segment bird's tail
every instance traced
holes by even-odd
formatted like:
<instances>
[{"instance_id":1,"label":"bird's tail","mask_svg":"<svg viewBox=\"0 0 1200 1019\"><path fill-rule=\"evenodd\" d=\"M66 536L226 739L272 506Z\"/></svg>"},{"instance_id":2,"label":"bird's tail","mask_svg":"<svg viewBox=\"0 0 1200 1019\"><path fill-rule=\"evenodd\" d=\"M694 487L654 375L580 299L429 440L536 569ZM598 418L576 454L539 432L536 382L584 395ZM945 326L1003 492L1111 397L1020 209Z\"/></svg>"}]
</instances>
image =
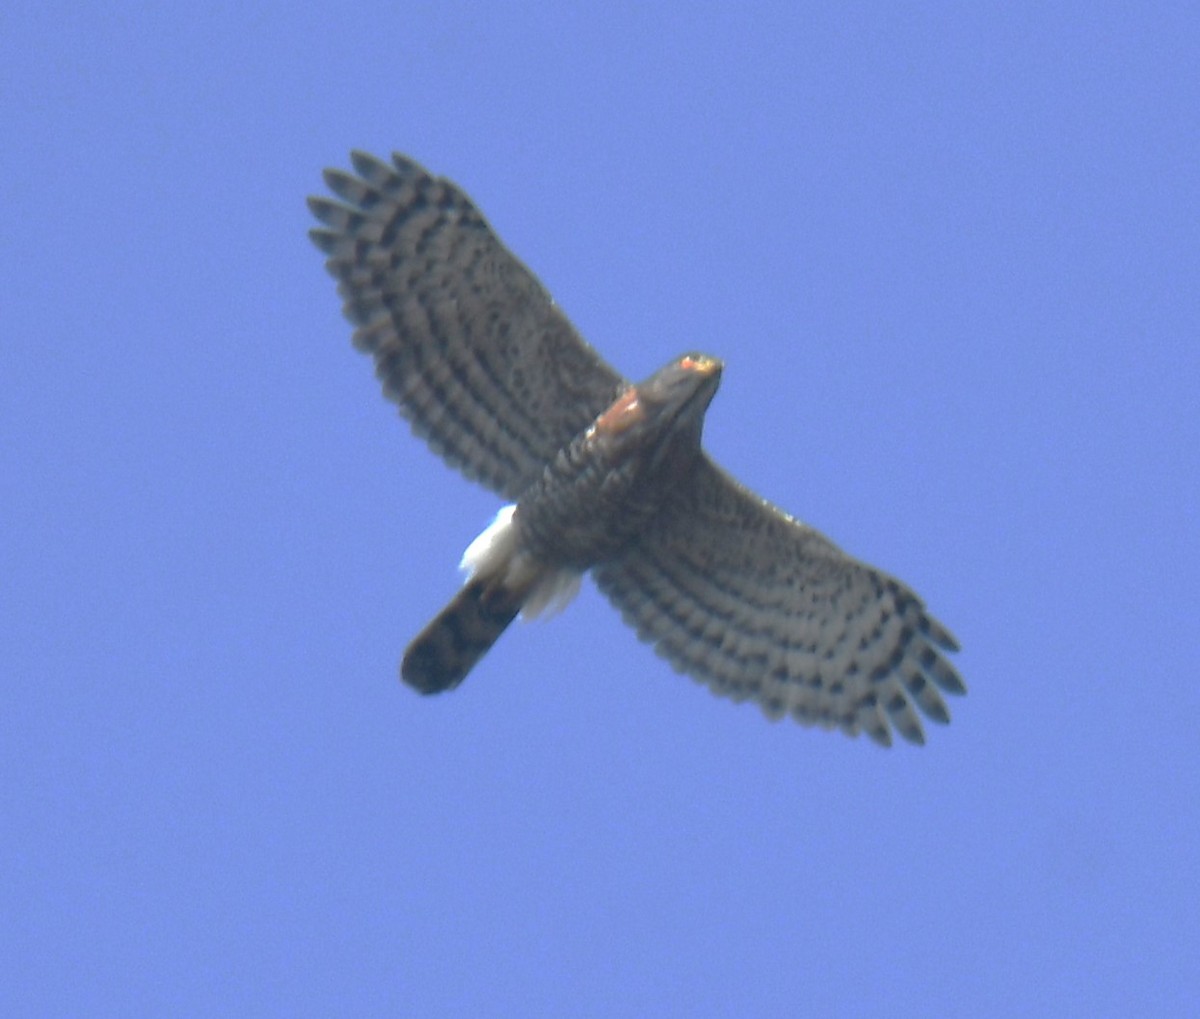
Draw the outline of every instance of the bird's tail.
<instances>
[{"instance_id":1,"label":"bird's tail","mask_svg":"<svg viewBox=\"0 0 1200 1019\"><path fill-rule=\"evenodd\" d=\"M518 614L528 593L528 589L514 589L502 583L492 583L472 578L409 645L402 662L401 672L404 682L423 694L437 693L456 687L490 648Z\"/></svg>"},{"instance_id":2,"label":"bird's tail","mask_svg":"<svg viewBox=\"0 0 1200 1019\"><path fill-rule=\"evenodd\" d=\"M580 573L570 568L547 567L520 550L514 518L516 506L503 507L488 528L472 542L464 554L461 566L471 575L462 589L432 622L412 641L404 656L400 672L405 683L426 695L456 688L519 613L528 618L552 614L567 605L579 587Z\"/></svg>"}]
</instances>

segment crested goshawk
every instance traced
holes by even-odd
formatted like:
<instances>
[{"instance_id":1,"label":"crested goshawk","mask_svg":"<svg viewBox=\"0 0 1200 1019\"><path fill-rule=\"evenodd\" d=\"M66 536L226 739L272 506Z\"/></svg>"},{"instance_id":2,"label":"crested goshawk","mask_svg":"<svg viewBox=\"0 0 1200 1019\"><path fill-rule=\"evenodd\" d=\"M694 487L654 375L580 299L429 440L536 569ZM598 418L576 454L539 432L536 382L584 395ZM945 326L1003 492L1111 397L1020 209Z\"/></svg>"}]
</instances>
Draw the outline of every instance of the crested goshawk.
<instances>
[{"instance_id":1,"label":"crested goshawk","mask_svg":"<svg viewBox=\"0 0 1200 1019\"><path fill-rule=\"evenodd\" d=\"M892 727L913 743L925 739L916 709L939 723L949 719L942 693L964 693L963 683L942 652L957 650L956 642L905 584L848 556L817 532L747 490L716 465L700 447L704 415L720 381L722 363L704 354L685 354L635 386L618 374L580 337L531 272L503 245L463 191L398 154L388 163L357 151L351 157L356 174L328 169L324 180L342 201L309 198L310 209L325 226L310 231L337 282L357 348L372 355L386 394L445 462L511 501L462 557L470 576L458 594L410 645L401 664L404 681L426 694L458 685L519 612L528 617L569 600L586 570L642 638L673 664L727 697L757 700L765 712L890 743Z\"/></svg>"}]
</instances>

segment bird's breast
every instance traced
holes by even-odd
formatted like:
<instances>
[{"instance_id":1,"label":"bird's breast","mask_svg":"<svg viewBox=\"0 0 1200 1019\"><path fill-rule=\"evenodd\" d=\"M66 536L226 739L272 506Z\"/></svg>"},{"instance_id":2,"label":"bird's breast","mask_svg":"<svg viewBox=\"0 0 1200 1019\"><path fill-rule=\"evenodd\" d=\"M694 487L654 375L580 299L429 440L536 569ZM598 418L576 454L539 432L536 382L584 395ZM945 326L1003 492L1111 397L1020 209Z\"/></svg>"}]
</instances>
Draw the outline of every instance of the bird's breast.
<instances>
[{"instance_id":1,"label":"bird's breast","mask_svg":"<svg viewBox=\"0 0 1200 1019\"><path fill-rule=\"evenodd\" d=\"M581 571L616 555L645 529L676 486L678 472L658 470L655 448L624 442L618 432L634 423L630 418L641 413L634 389L629 391L549 463L540 477L519 500L516 516L522 548L547 565L568 567Z\"/></svg>"}]
</instances>

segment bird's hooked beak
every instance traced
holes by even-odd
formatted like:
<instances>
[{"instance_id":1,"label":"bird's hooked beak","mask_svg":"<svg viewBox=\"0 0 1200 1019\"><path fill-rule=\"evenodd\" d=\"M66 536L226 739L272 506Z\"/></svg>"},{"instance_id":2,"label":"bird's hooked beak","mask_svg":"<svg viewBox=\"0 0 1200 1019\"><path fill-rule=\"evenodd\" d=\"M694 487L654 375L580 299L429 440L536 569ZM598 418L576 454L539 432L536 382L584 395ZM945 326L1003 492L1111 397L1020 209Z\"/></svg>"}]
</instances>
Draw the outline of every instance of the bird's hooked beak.
<instances>
[{"instance_id":1,"label":"bird's hooked beak","mask_svg":"<svg viewBox=\"0 0 1200 1019\"><path fill-rule=\"evenodd\" d=\"M723 369L723 362L716 358L701 354L689 354L680 358L678 363L680 368L686 371L694 372L702 376L710 376L715 375L718 379Z\"/></svg>"},{"instance_id":2,"label":"bird's hooked beak","mask_svg":"<svg viewBox=\"0 0 1200 1019\"><path fill-rule=\"evenodd\" d=\"M690 378L694 390L687 400L687 405L691 405L698 397L706 406L719 385L723 369L723 362L717 358L706 355L694 353L682 356L676 363L684 378Z\"/></svg>"}]
</instances>

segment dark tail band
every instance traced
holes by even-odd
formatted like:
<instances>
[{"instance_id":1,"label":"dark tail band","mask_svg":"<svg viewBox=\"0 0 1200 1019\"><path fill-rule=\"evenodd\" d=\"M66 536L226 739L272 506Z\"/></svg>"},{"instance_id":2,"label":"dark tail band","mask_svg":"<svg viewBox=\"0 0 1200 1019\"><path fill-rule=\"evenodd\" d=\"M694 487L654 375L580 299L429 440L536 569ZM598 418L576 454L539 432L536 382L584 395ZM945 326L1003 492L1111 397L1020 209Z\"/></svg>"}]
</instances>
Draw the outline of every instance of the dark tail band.
<instances>
[{"instance_id":1,"label":"dark tail band","mask_svg":"<svg viewBox=\"0 0 1200 1019\"><path fill-rule=\"evenodd\" d=\"M456 687L495 642L519 612L523 596L496 586L489 586L478 580L467 583L444 609L410 644L402 661L401 674L405 683L424 694L438 693Z\"/></svg>"}]
</instances>

